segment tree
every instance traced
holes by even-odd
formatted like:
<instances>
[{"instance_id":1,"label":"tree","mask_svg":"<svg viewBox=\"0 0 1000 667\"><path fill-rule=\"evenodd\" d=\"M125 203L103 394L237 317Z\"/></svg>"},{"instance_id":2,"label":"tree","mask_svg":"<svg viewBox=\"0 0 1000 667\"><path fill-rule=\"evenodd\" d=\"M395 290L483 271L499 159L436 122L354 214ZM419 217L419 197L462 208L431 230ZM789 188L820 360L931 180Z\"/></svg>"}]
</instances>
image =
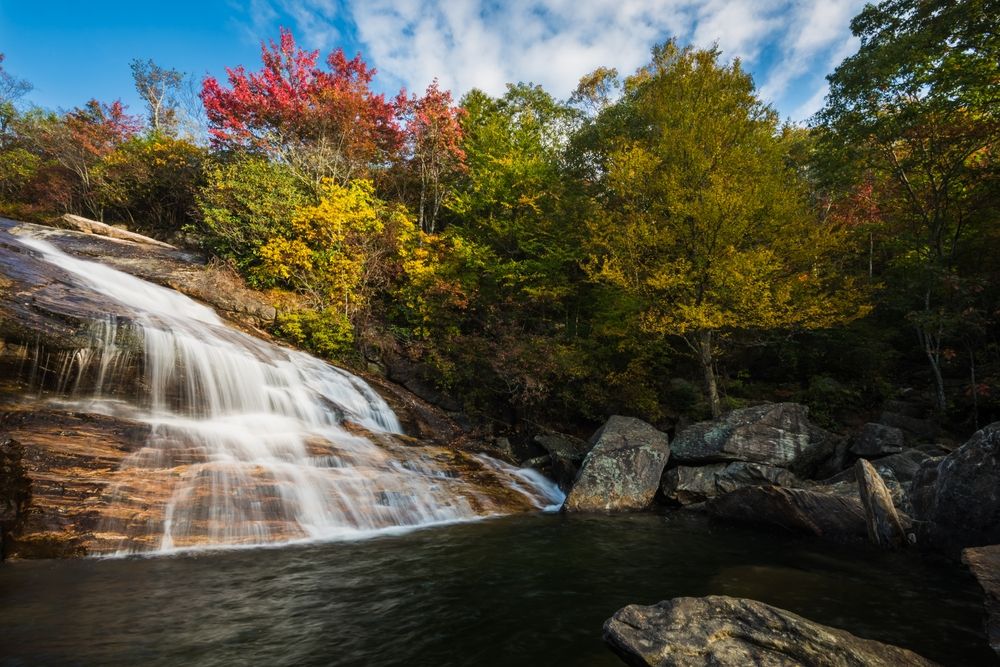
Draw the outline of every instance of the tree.
<instances>
[{"instance_id":1,"label":"tree","mask_svg":"<svg viewBox=\"0 0 1000 667\"><path fill-rule=\"evenodd\" d=\"M195 197L203 181L203 163L206 157L203 149L186 140L155 132L147 135L134 137L124 142L100 162L99 194L101 201L115 219L129 222L131 226L157 237L174 239L191 219L196 209Z\"/></svg>"},{"instance_id":2,"label":"tree","mask_svg":"<svg viewBox=\"0 0 1000 667\"><path fill-rule=\"evenodd\" d=\"M104 209L99 190L101 173L101 162L123 143L136 135L141 125L138 119L126 113L126 107L118 100L106 105L96 100L91 100L83 106L72 110L60 117L53 114L45 114L35 119L31 126L31 140L37 151L47 158L54 161L73 176L76 182L76 197L81 210L99 219L103 219Z\"/></svg>"},{"instance_id":3,"label":"tree","mask_svg":"<svg viewBox=\"0 0 1000 667\"><path fill-rule=\"evenodd\" d=\"M178 115L179 97L184 79L183 73L173 69L164 69L151 60L133 59L130 64L136 90L147 106L149 129L156 133L172 136L177 132L179 120Z\"/></svg>"},{"instance_id":4,"label":"tree","mask_svg":"<svg viewBox=\"0 0 1000 667\"><path fill-rule=\"evenodd\" d=\"M312 192L319 193L324 179L330 178L342 184L359 177L384 164L399 147L400 135L392 104L369 88L375 72L358 56L348 60L340 48L328 55L325 70L317 65L319 52L300 50L289 31L282 29L278 43L262 44L262 70L250 74L241 66L227 70L229 87L224 87L212 76L204 80L202 94L213 142L216 146L257 150L285 163Z\"/></svg>"},{"instance_id":5,"label":"tree","mask_svg":"<svg viewBox=\"0 0 1000 667\"><path fill-rule=\"evenodd\" d=\"M639 300L642 330L655 336L676 336L685 342L699 362L713 416L722 412L714 365L720 338L738 332L822 328L850 320L867 311L850 294L851 281L836 271L830 260L838 235L835 230L821 227L805 206L803 190L788 160L776 113L757 98L751 78L736 62L720 66L716 50L681 49L672 41L654 48L652 62L626 81L623 98L598 116L604 159L595 175L602 183L600 213L589 220L592 247L588 267L592 277L622 289L626 298Z\"/></svg>"},{"instance_id":6,"label":"tree","mask_svg":"<svg viewBox=\"0 0 1000 667\"><path fill-rule=\"evenodd\" d=\"M465 170L465 153L462 147L462 132L460 122L463 110L453 105L450 91L441 91L436 79L428 87L422 97L407 98L402 92L397 100L397 114L404 120L403 137L409 172L415 175L419 193L416 207L419 227L427 233L435 233L437 226L437 219L448 190L449 182Z\"/></svg>"},{"instance_id":7,"label":"tree","mask_svg":"<svg viewBox=\"0 0 1000 667\"><path fill-rule=\"evenodd\" d=\"M0 150L5 148L13 140L11 127L17 115L15 104L18 100L32 90L33 86L28 81L17 78L8 72L3 66L5 55L0 52Z\"/></svg>"},{"instance_id":8,"label":"tree","mask_svg":"<svg viewBox=\"0 0 1000 667\"><path fill-rule=\"evenodd\" d=\"M258 270L263 261L260 250L272 237L290 234L290 221L298 208L307 204L309 198L292 172L286 165L272 163L260 156L239 154L230 159L210 163L205 170L205 183L198 194L197 203L203 224L205 244L210 251L234 264L242 274L261 286Z\"/></svg>"},{"instance_id":9,"label":"tree","mask_svg":"<svg viewBox=\"0 0 1000 667\"><path fill-rule=\"evenodd\" d=\"M830 77L830 96L817 118L831 184L842 189L865 178L876 186L874 194L894 250L888 281L915 331L934 378L936 401L939 412L946 408L942 362L946 339L962 327L962 316L955 308L954 287L968 271L961 260L995 218L999 207L996 150L1000 136L1000 102L997 84L1000 79L1000 11L995 2L980 0L888 0L866 7L850 24L861 43L859 51L845 60Z\"/></svg>"}]
</instances>

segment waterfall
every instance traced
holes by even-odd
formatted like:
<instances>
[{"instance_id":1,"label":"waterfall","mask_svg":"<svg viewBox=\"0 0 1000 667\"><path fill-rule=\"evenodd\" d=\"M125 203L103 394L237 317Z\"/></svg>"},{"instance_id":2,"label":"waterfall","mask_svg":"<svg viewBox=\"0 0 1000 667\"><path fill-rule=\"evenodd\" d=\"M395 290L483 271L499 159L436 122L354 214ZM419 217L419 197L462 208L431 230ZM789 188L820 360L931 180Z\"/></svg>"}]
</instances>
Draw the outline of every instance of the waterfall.
<instances>
[{"instance_id":1,"label":"waterfall","mask_svg":"<svg viewBox=\"0 0 1000 667\"><path fill-rule=\"evenodd\" d=\"M61 372L59 399L73 408L110 415L144 425L143 439L125 460L109 493L111 506L97 531L106 552L125 553L358 537L389 530L471 519L501 512L512 503L542 509L562 502L558 488L537 473L521 471L495 460L413 442L401 436L400 421L384 400L362 379L304 353L253 337L224 322L212 309L181 294L103 265L68 255L42 239L22 238L22 243L73 277L80 285L122 306L94 324L90 345L65 358ZM129 368L136 369L135 391L121 392L121 379Z\"/></svg>"}]
</instances>

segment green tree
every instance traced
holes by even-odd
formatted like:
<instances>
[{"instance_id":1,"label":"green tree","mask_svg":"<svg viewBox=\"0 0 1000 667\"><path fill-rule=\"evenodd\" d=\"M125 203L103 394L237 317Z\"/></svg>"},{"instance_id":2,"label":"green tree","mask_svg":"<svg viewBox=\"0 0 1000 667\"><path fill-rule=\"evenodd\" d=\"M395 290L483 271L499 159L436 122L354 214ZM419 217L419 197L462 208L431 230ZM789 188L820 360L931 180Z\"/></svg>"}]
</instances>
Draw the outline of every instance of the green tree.
<instances>
[{"instance_id":1,"label":"green tree","mask_svg":"<svg viewBox=\"0 0 1000 667\"><path fill-rule=\"evenodd\" d=\"M291 235L291 221L297 210L312 200L305 194L295 174L283 165L270 162L265 158L251 155L236 155L207 166L205 176L205 183L196 198L202 222L201 229L206 247L215 254L233 263L241 273L260 284L260 278L256 271L262 264L261 248L273 237Z\"/></svg>"},{"instance_id":2,"label":"green tree","mask_svg":"<svg viewBox=\"0 0 1000 667\"><path fill-rule=\"evenodd\" d=\"M937 408L944 412L946 405L942 364L946 340L965 325L954 291L977 261L968 256L985 237L997 218L998 200L997 143L1000 136L1000 7L988 0L888 0L866 7L850 24L861 43L859 51L845 60L829 78L831 87L826 107L817 115L827 176L831 186L844 189L864 180L872 183L893 256L886 276L891 293L911 322L934 377Z\"/></svg>"},{"instance_id":3,"label":"green tree","mask_svg":"<svg viewBox=\"0 0 1000 667\"><path fill-rule=\"evenodd\" d=\"M722 412L715 367L719 338L737 332L826 328L862 315L866 309L850 293L851 281L829 261L842 235L820 225L806 207L803 189L787 157L789 147L780 130L776 113L757 98L751 78L738 63L720 65L717 50L680 49L672 40L654 49L652 62L627 80L622 98L597 116L602 158L593 176L601 181L601 210L589 220L591 251L588 267L593 279L612 284L637 302L641 328L650 335L679 337L692 350L700 365L713 415Z\"/></svg>"}]
</instances>

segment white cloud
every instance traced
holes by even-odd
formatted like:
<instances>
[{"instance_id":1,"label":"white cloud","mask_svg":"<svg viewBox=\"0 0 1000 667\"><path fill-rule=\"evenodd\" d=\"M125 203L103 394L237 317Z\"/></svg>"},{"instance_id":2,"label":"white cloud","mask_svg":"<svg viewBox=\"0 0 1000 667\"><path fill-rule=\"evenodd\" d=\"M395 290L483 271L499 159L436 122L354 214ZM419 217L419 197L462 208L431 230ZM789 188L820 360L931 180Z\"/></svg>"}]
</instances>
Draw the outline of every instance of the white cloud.
<instances>
[{"instance_id":1,"label":"white cloud","mask_svg":"<svg viewBox=\"0 0 1000 667\"><path fill-rule=\"evenodd\" d=\"M294 24L297 35L312 48L330 48L346 32L362 47L366 60L378 69L383 87L400 86L419 92L434 78L459 95L475 87L500 95L508 82L532 81L561 97L570 95L580 77L599 66L613 66L626 75L649 60L649 47L672 36L701 47L717 44L725 58L740 57L761 85L761 95L797 120L806 117L821 103L823 78L830 69L830 57L848 43L850 18L859 11L864 0L546 0L271 0ZM254 28L264 11L256 7ZM803 90L814 91L803 103ZM254 0L255 7L266 0Z\"/></svg>"}]
</instances>

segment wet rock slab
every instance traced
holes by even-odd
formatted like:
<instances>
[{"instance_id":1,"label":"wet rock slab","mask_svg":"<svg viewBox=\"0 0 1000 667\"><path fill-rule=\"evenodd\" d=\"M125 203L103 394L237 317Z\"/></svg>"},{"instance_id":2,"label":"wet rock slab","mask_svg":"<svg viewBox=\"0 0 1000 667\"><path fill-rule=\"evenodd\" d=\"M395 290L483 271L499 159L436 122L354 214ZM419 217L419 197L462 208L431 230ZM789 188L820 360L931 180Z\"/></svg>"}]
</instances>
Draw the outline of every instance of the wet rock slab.
<instances>
[{"instance_id":1,"label":"wet rock slab","mask_svg":"<svg viewBox=\"0 0 1000 667\"><path fill-rule=\"evenodd\" d=\"M825 667L885 667L902 665L929 666L934 663L908 650L856 636L846 631L819 624L787 611L757 601L723 596L711 596L703 598L677 598L649 606L631 605L619 610L604 625L604 640L627 664L644 667L741 667L752 665L763 667L794 666Z\"/></svg>"}]
</instances>

